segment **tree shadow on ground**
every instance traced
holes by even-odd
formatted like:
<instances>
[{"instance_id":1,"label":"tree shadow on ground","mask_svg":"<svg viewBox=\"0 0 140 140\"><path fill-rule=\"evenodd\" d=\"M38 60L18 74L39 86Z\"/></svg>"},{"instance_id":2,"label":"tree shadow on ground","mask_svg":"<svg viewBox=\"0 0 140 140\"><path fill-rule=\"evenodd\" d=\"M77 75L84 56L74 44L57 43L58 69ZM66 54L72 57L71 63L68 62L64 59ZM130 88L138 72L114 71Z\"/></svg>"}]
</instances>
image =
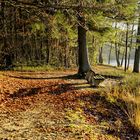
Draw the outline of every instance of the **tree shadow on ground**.
<instances>
[{"instance_id":1,"label":"tree shadow on ground","mask_svg":"<svg viewBox=\"0 0 140 140\"><path fill-rule=\"evenodd\" d=\"M47 80L52 79L83 79L85 78L78 75L79 74L65 75L65 74L61 76L53 76L53 74L49 75L51 74L46 75L48 74L43 75L45 76L43 77L38 77L35 75L36 76L31 76L21 75L23 76L19 75L21 76L13 75L4 74L4 76L6 76L14 78L22 79L31 80L31 79L36 80L45 80L49 79ZM118 80L116 79L120 80L124 78L123 76L118 76L110 75L101 74L103 77L108 78L115 79Z\"/></svg>"},{"instance_id":2,"label":"tree shadow on ground","mask_svg":"<svg viewBox=\"0 0 140 140\"><path fill-rule=\"evenodd\" d=\"M78 97L86 103L87 102L88 102L90 106L86 105L83 109L83 110L85 113L86 114L94 117L97 118L100 123L105 123L109 124L110 127L103 130L106 133L113 136L117 137L122 140L138 140L139 130L133 126L125 112L116 104L109 101L106 96L101 96L100 93L94 93L96 94L86 95L85 95ZM122 102L121 104L123 104L123 103L122 99L118 102Z\"/></svg>"},{"instance_id":3,"label":"tree shadow on ground","mask_svg":"<svg viewBox=\"0 0 140 140\"><path fill-rule=\"evenodd\" d=\"M22 88L12 94L9 95L10 98L19 98L29 96L31 96L39 93L39 91L43 88L38 87L40 88Z\"/></svg>"},{"instance_id":4,"label":"tree shadow on ground","mask_svg":"<svg viewBox=\"0 0 140 140\"><path fill-rule=\"evenodd\" d=\"M102 128L104 133L117 137L122 140L138 140L139 131L133 126L125 112L116 104L111 102L106 96L104 96L97 92L92 94L91 93L84 95L79 93L78 97L74 94L70 94L75 97L71 99L67 99L69 98L69 94L66 94L66 96L62 96L59 98L59 96L57 96L60 100L61 101L65 103L63 104L67 104L67 100L70 101L68 104L69 107L72 99L75 102L80 99L80 101L84 102L85 104L82 108L84 112L87 116L92 116L93 118L97 118L97 121L102 124L103 123L105 123L109 125L111 127L103 128ZM12 98L20 98L32 96L39 94L57 95L59 95L69 92L67 93L72 93L70 92L74 91L85 88L89 88L89 85L85 86L85 82L81 83L61 83L53 84L46 86L42 87L28 88L20 89L9 96ZM118 102L122 102L121 105L124 102L121 100ZM80 87L79 87L75 85L80 85Z\"/></svg>"},{"instance_id":5,"label":"tree shadow on ground","mask_svg":"<svg viewBox=\"0 0 140 140\"><path fill-rule=\"evenodd\" d=\"M31 96L38 94L44 94L42 93L47 94L54 95L58 95L68 92L75 90L85 89L88 88L93 88L88 84L86 83L88 82L83 82L81 83L63 83L51 84L47 86L38 87L26 88L22 88L9 95L10 98L19 98Z\"/></svg>"},{"instance_id":6,"label":"tree shadow on ground","mask_svg":"<svg viewBox=\"0 0 140 140\"><path fill-rule=\"evenodd\" d=\"M37 80L45 80L49 79L47 80L52 79L80 79L82 78L77 75L79 74L73 74L75 75L71 75L57 76L51 76L53 75L46 77L38 77L24 76L10 75L3 75L6 76L13 78L23 79L32 80L30 79Z\"/></svg>"}]
</instances>

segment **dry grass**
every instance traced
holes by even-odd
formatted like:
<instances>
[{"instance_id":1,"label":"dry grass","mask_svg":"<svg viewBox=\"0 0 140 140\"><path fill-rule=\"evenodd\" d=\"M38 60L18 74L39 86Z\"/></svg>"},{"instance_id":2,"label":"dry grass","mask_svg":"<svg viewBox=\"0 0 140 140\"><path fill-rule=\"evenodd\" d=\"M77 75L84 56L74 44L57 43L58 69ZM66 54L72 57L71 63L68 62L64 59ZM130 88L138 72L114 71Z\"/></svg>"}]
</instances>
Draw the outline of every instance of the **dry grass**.
<instances>
[{"instance_id":1,"label":"dry grass","mask_svg":"<svg viewBox=\"0 0 140 140\"><path fill-rule=\"evenodd\" d=\"M140 74L136 74L131 72L131 71L124 72L121 68L112 67L112 66L99 65L94 67L95 71L96 71L101 74L116 76L122 76L124 77L122 81L121 79L121 84L115 86L110 85L109 89L107 86L105 93L103 90L103 95L104 93L107 95L107 99L111 102L119 105L122 109L127 115L129 118L129 119L134 126L134 127L140 131Z\"/></svg>"},{"instance_id":2,"label":"dry grass","mask_svg":"<svg viewBox=\"0 0 140 140\"><path fill-rule=\"evenodd\" d=\"M132 75L125 74L125 77L122 82L123 83L118 86L115 86L111 88L110 87L110 91L108 91L108 99L113 102L114 102L119 105L122 109L127 115L132 124L140 131L140 81L139 74L130 74Z\"/></svg>"}]
</instances>

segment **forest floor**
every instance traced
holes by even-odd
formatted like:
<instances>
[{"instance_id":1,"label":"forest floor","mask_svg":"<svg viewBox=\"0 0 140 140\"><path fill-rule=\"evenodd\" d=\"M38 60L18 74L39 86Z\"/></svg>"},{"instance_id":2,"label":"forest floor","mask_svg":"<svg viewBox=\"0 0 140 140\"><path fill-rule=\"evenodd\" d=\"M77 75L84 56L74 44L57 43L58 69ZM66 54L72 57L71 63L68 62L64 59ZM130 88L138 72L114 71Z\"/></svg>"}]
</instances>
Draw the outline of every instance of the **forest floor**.
<instances>
[{"instance_id":1,"label":"forest floor","mask_svg":"<svg viewBox=\"0 0 140 140\"><path fill-rule=\"evenodd\" d=\"M75 79L75 76L68 76L76 73L76 71L69 71L37 72L18 72L14 71L0 72L0 140L67 140L132 140L138 140L137 133L129 120L127 116L121 109L121 108L109 100L105 95L106 91L114 81L109 79L100 86L96 88L91 87L86 80Z\"/></svg>"}]
</instances>

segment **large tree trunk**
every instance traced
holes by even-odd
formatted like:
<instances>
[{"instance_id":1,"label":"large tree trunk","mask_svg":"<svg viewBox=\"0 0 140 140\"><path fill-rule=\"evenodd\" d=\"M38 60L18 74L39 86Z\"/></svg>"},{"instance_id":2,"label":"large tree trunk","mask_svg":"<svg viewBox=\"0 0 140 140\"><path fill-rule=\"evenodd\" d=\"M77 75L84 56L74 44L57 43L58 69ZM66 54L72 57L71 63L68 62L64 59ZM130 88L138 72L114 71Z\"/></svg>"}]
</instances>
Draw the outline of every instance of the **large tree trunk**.
<instances>
[{"instance_id":1,"label":"large tree trunk","mask_svg":"<svg viewBox=\"0 0 140 140\"><path fill-rule=\"evenodd\" d=\"M128 35L129 31L128 33L129 28L129 24L127 22L127 29L126 34L125 47L125 67L124 69L126 72L127 68L127 63L128 51Z\"/></svg>"},{"instance_id":2,"label":"large tree trunk","mask_svg":"<svg viewBox=\"0 0 140 140\"><path fill-rule=\"evenodd\" d=\"M139 67L140 59L140 45L139 45L137 49L136 47L135 54L134 63L133 72L139 73L140 69ZM137 34L139 37L140 33L140 17L139 19L138 26L138 30ZM138 37L136 42L138 43L136 44L140 44L140 39Z\"/></svg>"},{"instance_id":3,"label":"large tree trunk","mask_svg":"<svg viewBox=\"0 0 140 140\"><path fill-rule=\"evenodd\" d=\"M131 37L129 50L128 59L127 69L129 69L130 61L131 55L131 51L133 44L133 40L134 28L135 24L133 22L131 33Z\"/></svg>"},{"instance_id":4,"label":"large tree trunk","mask_svg":"<svg viewBox=\"0 0 140 140\"><path fill-rule=\"evenodd\" d=\"M125 54L125 50L122 55L121 62L120 66L122 67L123 65Z\"/></svg>"},{"instance_id":5,"label":"large tree trunk","mask_svg":"<svg viewBox=\"0 0 140 140\"><path fill-rule=\"evenodd\" d=\"M92 42L92 54L93 54L92 58L91 62L92 60L91 64L96 64L97 62L97 53L96 44L96 40L94 36L93 35Z\"/></svg>"},{"instance_id":6,"label":"large tree trunk","mask_svg":"<svg viewBox=\"0 0 140 140\"><path fill-rule=\"evenodd\" d=\"M78 54L79 52L78 56L79 66L78 74L82 76L86 75L84 74L86 73L91 69L89 64L88 55L88 50L86 46L86 32L85 25L85 21L84 17L79 16L78 19L78 20L80 24L78 26Z\"/></svg>"},{"instance_id":7,"label":"large tree trunk","mask_svg":"<svg viewBox=\"0 0 140 140\"><path fill-rule=\"evenodd\" d=\"M116 58L117 66L120 67L120 47L118 45L117 41L115 41L115 52ZM115 38L117 39L118 34L117 27L117 20L115 23L116 34L115 32Z\"/></svg>"},{"instance_id":8,"label":"large tree trunk","mask_svg":"<svg viewBox=\"0 0 140 140\"><path fill-rule=\"evenodd\" d=\"M110 64L111 58L112 46L113 48L112 42L111 44L109 52L108 63L109 64Z\"/></svg>"},{"instance_id":9,"label":"large tree trunk","mask_svg":"<svg viewBox=\"0 0 140 140\"><path fill-rule=\"evenodd\" d=\"M115 41L115 52L116 58L117 66L120 67L120 48L119 50L118 45Z\"/></svg>"},{"instance_id":10,"label":"large tree trunk","mask_svg":"<svg viewBox=\"0 0 140 140\"><path fill-rule=\"evenodd\" d=\"M99 52L99 63L102 64L103 64L103 47L100 47Z\"/></svg>"},{"instance_id":11,"label":"large tree trunk","mask_svg":"<svg viewBox=\"0 0 140 140\"><path fill-rule=\"evenodd\" d=\"M51 46L50 48L51 45L48 38L47 37L46 44L46 64L49 64L50 62L50 58L51 50Z\"/></svg>"},{"instance_id":12,"label":"large tree trunk","mask_svg":"<svg viewBox=\"0 0 140 140\"><path fill-rule=\"evenodd\" d=\"M139 67L140 59L139 61L140 57L140 45L137 49L136 47L135 54L134 63L133 72L139 73Z\"/></svg>"}]
</instances>

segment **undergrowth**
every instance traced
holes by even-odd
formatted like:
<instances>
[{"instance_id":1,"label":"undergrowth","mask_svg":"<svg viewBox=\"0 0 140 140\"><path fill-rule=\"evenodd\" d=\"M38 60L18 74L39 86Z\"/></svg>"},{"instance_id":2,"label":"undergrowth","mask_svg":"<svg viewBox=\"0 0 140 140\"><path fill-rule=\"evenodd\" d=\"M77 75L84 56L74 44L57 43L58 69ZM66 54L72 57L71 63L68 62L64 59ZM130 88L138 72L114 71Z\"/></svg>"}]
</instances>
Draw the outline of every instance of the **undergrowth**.
<instances>
[{"instance_id":1,"label":"undergrowth","mask_svg":"<svg viewBox=\"0 0 140 140\"><path fill-rule=\"evenodd\" d=\"M129 119L134 126L134 127L140 131L140 81L139 74L130 74L132 75L125 74L125 78L122 80L121 84L120 84L116 86L109 89L111 90L107 91L107 97L109 101L116 104L120 106L122 110L126 113Z\"/></svg>"}]
</instances>

